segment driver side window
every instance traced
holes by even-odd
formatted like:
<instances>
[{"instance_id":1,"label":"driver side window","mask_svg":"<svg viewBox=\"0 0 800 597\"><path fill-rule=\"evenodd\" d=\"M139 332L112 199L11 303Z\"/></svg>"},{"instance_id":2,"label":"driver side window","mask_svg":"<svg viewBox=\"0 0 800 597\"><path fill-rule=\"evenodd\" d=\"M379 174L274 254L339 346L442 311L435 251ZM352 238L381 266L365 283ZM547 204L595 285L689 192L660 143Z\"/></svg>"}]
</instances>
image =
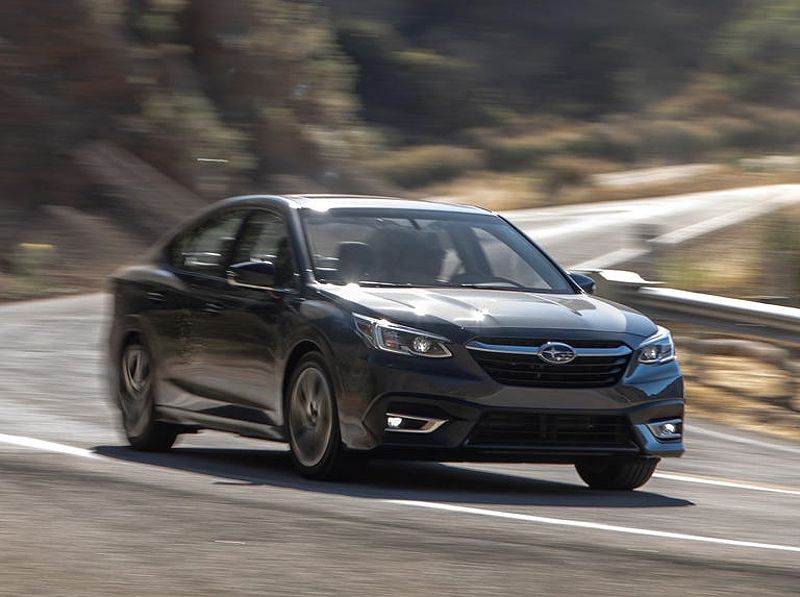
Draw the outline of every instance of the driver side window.
<instances>
[{"instance_id":1,"label":"driver side window","mask_svg":"<svg viewBox=\"0 0 800 597\"><path fill-rule=\"evenodd\" d=\"M274 213L264 210L260 210L255 212L247 222L244 232L231 261L231 265L239 265L249 263L270 263L274 268L274 288L291 288L295 286L295 262L293 257L287 225L281 217Z\"/></svg>"}]
</instances>

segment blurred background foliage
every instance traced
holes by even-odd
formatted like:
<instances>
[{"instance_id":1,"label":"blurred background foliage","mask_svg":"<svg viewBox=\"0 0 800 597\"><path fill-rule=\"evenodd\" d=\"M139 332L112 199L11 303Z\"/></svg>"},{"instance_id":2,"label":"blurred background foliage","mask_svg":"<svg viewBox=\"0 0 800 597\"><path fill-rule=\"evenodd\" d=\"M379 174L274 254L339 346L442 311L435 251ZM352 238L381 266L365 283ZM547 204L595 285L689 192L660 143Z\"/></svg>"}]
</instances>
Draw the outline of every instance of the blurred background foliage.
<instances>
[{"instance_id":1,"label":"blurred background foliage","mask_svg":"<svg viewBox=\"0 0 800 597\"><path fill-rule=\"evenodd\" d=\"M754 169L752 158L796 151L800 137L800 3L789 0L375 0L3 0L0 9L0 255L23 242L52 243L65 261L92 257L100 270L127 258L199 204L225 195L250 192L347 192L453 196L498 208L592 200L795 180L798 164L765 162ZM603 184L602 174L636 168L703 162L715 165L714 174L635 186Z\"/></svg>"}]
</instances>

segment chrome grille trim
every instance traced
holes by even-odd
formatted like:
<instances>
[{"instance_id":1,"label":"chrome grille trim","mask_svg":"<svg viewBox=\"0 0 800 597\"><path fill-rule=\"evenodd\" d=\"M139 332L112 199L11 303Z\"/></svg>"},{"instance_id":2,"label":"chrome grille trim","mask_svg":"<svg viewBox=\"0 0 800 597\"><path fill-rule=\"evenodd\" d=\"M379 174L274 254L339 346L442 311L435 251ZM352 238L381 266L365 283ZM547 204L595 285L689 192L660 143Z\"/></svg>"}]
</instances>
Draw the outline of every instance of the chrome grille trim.
<instances>
[{"instance_id":1,"label":"chrome grille trim","mask_svg":"<svg viewBox=\"0 0 800 597\"><path fill-rule=\"evenodd\" d=\"M538 355L542 346L524 346L502 345L488 344L475 340L467 343L465 347L470 350L474 350L486 352L511 354L530 355ZM631 354L632 350L624 344L614 348L574 348L577 357L609 357L626 356ZM569 340L564 342L569 345Z\"/></svg>"},{"instance_id":2,"label":"chrome grille trim","mask_svg":"<svg viewBox=\"0 0 800 597\"><path fill-rule=\"evenodd\" d=\"M495 381L506 386L565 388L595 388L615 385L622 379L629 364L633 351L621 341L581 339L554 341L539 337L527 338L476 338L464 345L479 366ZM576 353L573 359L556 363L545 357L548 346L562 344Z\"/></svg>"}]
</instances>

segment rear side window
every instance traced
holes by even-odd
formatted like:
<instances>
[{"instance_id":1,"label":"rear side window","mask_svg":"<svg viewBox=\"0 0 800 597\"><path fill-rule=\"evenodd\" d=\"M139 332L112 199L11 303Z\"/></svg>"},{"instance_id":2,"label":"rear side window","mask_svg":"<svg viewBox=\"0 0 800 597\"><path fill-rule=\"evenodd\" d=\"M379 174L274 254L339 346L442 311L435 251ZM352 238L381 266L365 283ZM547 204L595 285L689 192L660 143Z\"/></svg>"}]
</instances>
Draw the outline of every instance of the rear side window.
<instances>
[{"instance_id":1,"label":"rear side window","mask_svg":"<svg viewBox=\"0 0 800 597\"><path fill-rule=\"evenodd\" d=\"M247 211L239 209L215 214L195 227L184 233L174 240L170 246L169 253L170 264L180 269L213 275L222 275L224 266L228 256L233 247L237 234Z\"/></svg>"}]
</instances>

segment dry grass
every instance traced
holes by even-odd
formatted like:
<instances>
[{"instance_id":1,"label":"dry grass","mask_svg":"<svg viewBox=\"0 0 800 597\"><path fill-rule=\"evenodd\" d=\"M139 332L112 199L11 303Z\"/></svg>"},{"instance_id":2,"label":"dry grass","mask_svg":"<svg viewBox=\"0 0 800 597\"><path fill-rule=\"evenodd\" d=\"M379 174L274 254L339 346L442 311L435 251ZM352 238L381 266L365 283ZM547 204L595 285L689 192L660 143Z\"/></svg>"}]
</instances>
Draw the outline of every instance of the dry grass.
<instances>
[{"instance_id":1,"label":"dry grass","mask_svg":"<svg viewBox=\"0 0 800 597\"><path fill-rule=\"evenodd\" d=\"M751 172L741 158L757 158L774 153L793 154L800 144L800 111L746 104L727 96L712 85L698 84L681 95L636 114L611 115L598 122L574 121L541 116L511 118L496 127L466 131L458 138L461 145L403 149L387 153L379 162L393 180L424 195L453 196L493 209L501 209L637 198L772 184L800 182L800 168L777 168ZM687 176L668 181L634 184L613 188L592 183L592 175L670 165L695 164L699 162L717 165L713 172L700 176ZM467 148L471 153L456 153ZM447 166L439 170L436 163Z\"/></svg>"},{"instance_id":2,"label":"dry grass","mask_svg":"<svg viewBox=\"0 0 800 597\"><path fill-rule=\"evenodd\" d=\"M371 165L378 173L394 183L407 188L417 188L466 175L483 168L483 163L480 153L468 148L444 145L426 145L398 149L385 156L372 161Z\"/></svg>"},{"instance_id":3,"label":"dry grass","mask_svg":"<svg viewBox=\"0 0 800 597\"><path fill-rule=\"evenodd\" d=\"M692 178L668 183L633 185L617 189L601 188L590 183L591 174L598 174L602 161L576 158L570 166L568 158L561 157L558 162L560 168L578 170L577 174L554 174L564 181L573 180L572 184L565 182L555 189L546 172L516 173L505 172L474 171L449 181L429 185L417 190L414 194L419 197L431 197L450 198L454 201L473 204L497 211L534 207L632 199L774 184L800 183L800 172L746 172L730 166L722 166L713 176ZM607 169L601 171L609 172L614 170Z\"/></svg>"},{"instance_id":4,"label":"dry grass","mask_svg":"<svg viewBox=\"0 0 800 597\"><path fill-rule=\"evenodd\" d=\"M667 183L638 185L622 189L610 189L592 188L590 197L595 201L622 200L640 198L666 196L680 194L710 191L776 184L800 183L800 173L782 172L746 172L731 166L721 168L712 176L696 178ZM567 193L562 197L560 202L566 203L585 202L586 192L582 189L577 189L572 193Z\"/></svg>"},{"instance_id":5,"label":"dry grass","mask_svg":"<svg viewBox=\"0 0 800 597\"><path fill-rule=\"evenodd\" d=\"M454 181L430 186L417 194L421 197L432 197L438 200L466 203L498 211L545 205L544 197L538 193L535 184L537 179L510 173L502 173L481 171L460 178Z\"/></svg>"},{"instance_id":6,"label":"dry grass","mask_svg":"<svg viewBox=\"0 0 800 597\"><path fill-rule=\"evenodd\" d=\"M693 291L744 298L771 296L784 297L782 303L797 304L800 299L800 244L796 238L785 238L800 222L800 208L794 207L764 216L702 238L701 242L686 244L672 249L660 259L657 276L669 286Z\"/></svg>"},{"instance_id":7,"label":"dry grass","mask_svg":"<svg viewBox=\"0 0 800 597\"><path fill-rule=\"evenodd\" d=\"M791 411L783 405L787 400L785 374L774 367L759 361L739 357L707 356L699 357L681 349L681 363L687 378L686 391L688 416L695 414L743 429L755 431L800 442L800 412Z\"/></svg>"}]
</instances>

